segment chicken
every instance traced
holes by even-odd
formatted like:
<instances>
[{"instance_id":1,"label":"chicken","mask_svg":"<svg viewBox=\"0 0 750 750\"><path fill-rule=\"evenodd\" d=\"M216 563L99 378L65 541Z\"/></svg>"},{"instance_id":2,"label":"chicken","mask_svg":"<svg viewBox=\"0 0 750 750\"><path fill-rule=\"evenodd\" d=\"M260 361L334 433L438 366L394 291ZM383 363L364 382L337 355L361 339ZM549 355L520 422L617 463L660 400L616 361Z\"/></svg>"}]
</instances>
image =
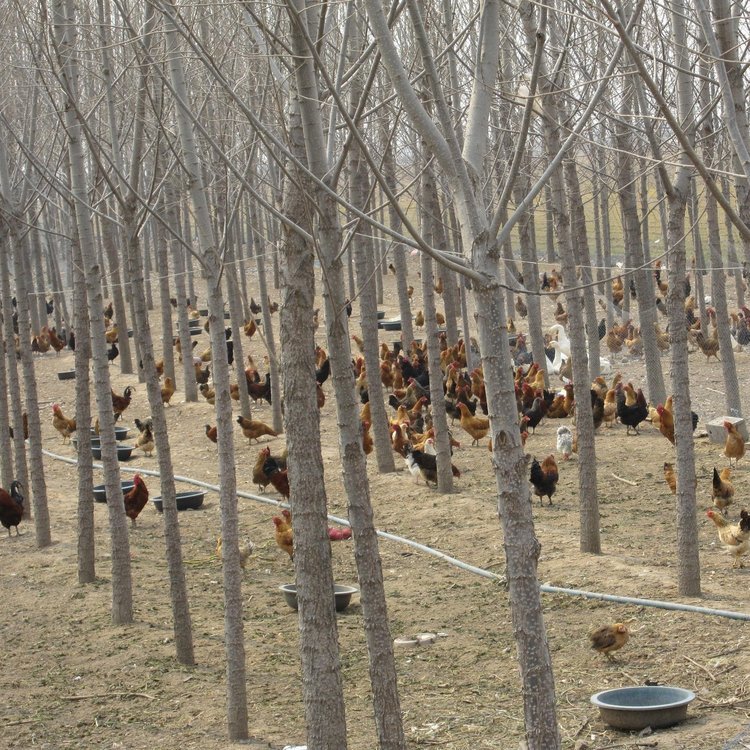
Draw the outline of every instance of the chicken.
<instances>
[{"instance_id":1,"label":"chicken","mask_svg":"<svg viewBox=\"0 0 750 750\"><path fill-rule=\"evenodd\" d=\"M175 391L175 385L173 380L168 376L164 379L164 384L161 389L161 398L163 404L169 404L172 396Z\"/></svg>"},{"instance_id":2,"label":"chicken","mask_svg":"<svg viewBox=\"0 0 750 750\"><path fill-rule=\"evenodd\" d=\"M604 400L603 415L603 421L608 428L611 428L615 422L617 417L615 398L615 388L610 388L607 392Z\"/></svg>"},{"instance_id":3,"label":"chicken","mask_svg":"<svg viewBox=\"0 0 750 750\"><path fill-rule=\"evenodd\" d=\"M563 460L567 461L572 453L573 441L573 435L571 429L567 426L560 426L557 431L557 436L556 447L558 452L562 454Z\"/></svg>"},{"instance_id":4,"label":"chicken","mask_svg":"<svg viewBox=\"0 0 750 750\"><path fill-rule=\"evenodd\" d=\"M660 404L657 408L657 412L659 416L659 422L658 426L661 433L663 435L674 445L675 444L674 423L673 415Z\"/></svg>"},{"instance_id":5,"label":"chicken","mask_svg":"<svg viewBox=\"0 0 750 750\"><path fill-rule=\"evenodd\" d=\"M726 517L727 513L727 507L732 503L734 492L734 486L730 480L731 472L730 468L726 467L719 473L714 466L713 472L712 487L712 497L714 506L718 508Z\"/></svg>"},{"instance_id":6,"label":"chicken","mask_svg":"<svg viewBox=\"0 0 750 750\"><path fill-rule=\"evenodd\" d=\"M664 462L663 466L664 476L666 482L671 490L672 494L676 494L677 485L676 474L674 470L673 464L668 462Z\"/></svg>"},{"instance_id":7,"label":"chicken","mask_svg":"<svg viewBox=\"0 0 750 750\"><path fill-rule=\"evenodd\" d=\"M559 475L558 469L553 453L545 458L541 464L535 459L533 459L530 471L530 481L534 487L534 492L540 499L540 504L542 504L542 498L547 495L550 506L552 503L551 497L555 493Z\"/></svg>"},{"instance_id":8,"label":"chicken","mask_svg":"<svg viewBox=\"0 0 750 750\"><path fill-rule=\"evenodd\" d=\"M414 323L417 328L423 328L425 321L423 312L420 309L415 316Z\"/></svg>"},{"instance_id":9,"label":"chicken","mask_svg":"<svg viewBox=\"0 0 750 750\"><path fill-rule=\"evenodd\" d=\"M723 425L727 431L727 435L724 448L724 454L729 458L730 466L732 465L732 461L734 458L735 464L745 455L745 444L744 439L735 426L730 421L724 421Z\"/></svg>"},{"instance_id":10,"label":"chicken","mask_svg":"<svg viewBox=\"0 0 750 750\"><path fill-rule=\"evenodd\" d=\"M119 355L119 350L115 342L113 342L110 347L107 351L107 358L110 363L114 361Z\"/></svg>"},{"instance_id":11,"label":"chicken","mask_svg":"<svg viewBox=\"0 0 750 750\"><path fill-rule=\"evenodd\" d=\"M59 356L60 351L65 347L65 341L57 336L55 328L54 327L48 331L51 348L52 347L55 351Z\"/></svg>"},{"instance_id":12,"label":"chicken","mask_svg":"<svg viewBox=\"0 0 750 750\"><path fill-rule=\"evenodd\" d=\"M69 439L72 433L76 431L76 420L67 418L62 411L59 404L53 404L52 408L53 412L53 427L62 435L64 444Z\"/></svg>"},{"instance_id":13,"label":"chicken","mask_svg":"<svg viewBox=\"0 0 750 750\"><path fill-rule=\"evenodd\" d=\"M213 442L217 444L217 426L212 426L209 424L205 424L205 433L207 438Z\"/></svg>"},{"instance_id":14,"label":"chicken","mask_svg":"<svg viewBox=\"0 0 750 750\"><path fill-rule=\"evenodd\" d=\"M24 411L22 414L22 420L23 432L24 440L27 440L29 436L28 417L28 413ZM14 438L14 434L13 427L9 425L9 436L12 440Z\"/></svg>"},{"instance_id":15,"label":"chicken","mask_svg":"<svg viewBox=\"0 0 750 750\"><path fill-rule=\"evenodd\" d=\"M141 420L137 418L134 419L134 424L141 434L142 433L147 430L153 431L153 421L151 417L150 417L145 420ZM97 428L98 430L98 423Z\"/></svg>"},{"instance_id":16,"label":"chicken","mask_svg":"<svg viewBox=\"0 0 750 750\"><path fill-rule=\"evenodd\" d=\"M258 374L258 382L256 382L249 377L246 369L246 379L248 394L256 403L260 400L265 399L269 405L272 404L272 392L270 380L270 372L265 375L264 381L260 382ZM257 375L256 371L253 372Z\"/></svg>"},{"instance_id":17,"label":"chicken","mask_svg":"<svg viewBox=\"0 0 750 750\"><path fill-rule=\"evenodd\" d=\"M721 514L713 510L708 510L707 515L716 525L719 538L726 551L734 557L733 567L744 567L741 559L750 549L750 515L744 508L740 514L740 522L731 525Z\"/></svg>"},{"instance_id":18,"label":"chicken","mask_svg":"<svg viewBox=\"0 0 750 750\"><path fill-rule=\"evenodd\" d=\"M364 343L362 338L356 335L352 335L351 338L355 343L357 346L358 350L362 353L364 353Z\"/></svg>"},{"instance_id":19,"label":"chicken","mask_svg":"<svg viewBox=\"0 0 750 750\"><path fill-rule=\"evenodd\" d=\"M148 427L140 433L135 442L135 447L141 449L145 456L151 456L155 449L155 443L152 431Z\"/></svg>"},{"instance_id":20,"label":"chicken","mask_svg":"<svg viewBox=\"0 0 750 750\"><path fill-rule=\"evenodd\" d=\"M210 366L206 366L204 369L199 363L194 363L194 369L196 382L201 385L207 384L210 376Z\"/></svg>"},{"instance_id":21,"label":"chicken","mask_svg":"<svg viewBox=\"0 0 750 750\"><path fill-rule=\"evenodd\" d=\"M290 488L288 478L288 473L287 469L281 469L279 463L274 457L269 455L264 462L262 470L276 491L284 497L289 498L290 494Z\"/></svg>"},{"instance_id":22,"label":"chicken","mask_svg":"<svg viewBox=\"0 0 750 750\"><path fill-rule=\"evenodd\" d=\"M461 413L460 422L461 426L472 438L472 445L478 445L480 440L487 436L489 429L489 419L480 417L472 416L467 405L459 402L457 405Z\"/></svg>"},{"instance_id":23,"label":"chicken","mask_svg":"<svg viewBox=\"0 0 750 750\"><path fill-rule=\"evenodd\" d=\"M416 480L421 476L427 485L432 482L437 486L437 470L436 457L425 453L419 450L414 449L409 446L406 450L405 460L407 467Z\"/></svg>"},{"instance_id":24,"label":"chicken","mask_svg":"<svg viewBox=\"0 0 750 750\"><path fill-rule=\"evenodd\" d=\"M114 414L117 416L121 414L127 409L131 402L131 394L135 390L132 386L128 386L124 390L122 396L120 396L113 391L111 393Z\"/></svg>"},{"instance_id":25,"label":"chicken","mask_svg":"<svg viewBox=\"0 0 750 750\"><path fill-rule=\"evenodd\" d=\"M592 649L605 655L608 659L613 660L611 653L620 649L628 642L630 634L628 627L622 623L615 623L612 625L604 626L593 631L589 634Z\"/></svg>"},{"instance_id":26,"label":"chicken","mask_svg":"<svg viewBox=\"0 0 750 750\"><path fill-rule=\"evenodd\" d=\"M147 503L149 496L148 489L139 474L135 474L133 478L134 484L133 488L124 494L124 503L126 515L131 519L133 527L136 525L136 519Z\"/></svg>"},{"instance_id":27,"label":"chicken","mask_svg":"<svg viewBox=\"0 0 750 750\"><path fill-rule=\"evenodd\" d=\"M17 536L20 535L18 527L23 517L24 511L24 497L21 491L22 484L16 480L11 483L9 492L0 487L0 522L8 531L10 537L11 535L11 527L15 527Z\"/></svg>"},{"instance_id":28,"label":"chicken","mask_svg":"<svg viewBox=\"0 0 750 750\"><path fill-rule=\"evenodd\" d=\"M244 571L248 559L254 550L256 545L249 539L244 542L246 544L239 546L240 560L240 566ZM222 558L223 541L221 536L217 537L216 550L216 556L221 562Z\"/></svg>"},{"instance_id":29,"label":"chicken","mask_svg":"<svg viewBox=\"0 0 750 750\"><path fill-rule=\"evenodd\" d=\"M373 438L372 437L369 430L370 428L370 422L362 422L362 444L363 452L367 455L371 454L374 448Z\"/></svg>"},{"instance_id":30,"label":"chicken","mask_svg":"<svg viewBox=\"0 0 750 750\"><path fill-rule=\"evenodd\" d=\"M267 436L275 437L279 434L269 426L263 422L246 418L240 415L236 418L237 423L241 426L243 434L250 442L255 439L257 443L260 437Z\"/></svg>"},{"instance_id":31,"label":"chicken","mask_svg":"<svg viewBox=\"0 0 750 750\"><path fill-rule=\"evenodd\" d=\"M515 309L518 314L520 318L526 318L528 313L528 309L521 296L517 294L517 298L515 304Z\"/></svg>"},{"instance_id":32,"label":"chicken","mask_svg":"<svg viewBox=\"0 0 750 750\"><path fill-rule=\"evenodd\" d=\"M704 335L700 330L695 332L693 335L694 339L698 346L706 357L708 362L712 356L721 361L718 356L719 350L718 332L715 327L711 336L707 338Z\"/></svg>"},{"instance_id":33,"label":"chicken","mask_svg":"<svg viewBox=\"0 0 750 750\"><path fill-rule=\"evenodd\" d=\"M292 561L294 558L294 553L293 542L294 538L291 524L285 517L274 516L273 521L275 525L275 540L278 547L287 553Z\"/></svg>"},{"instance_id":34,"label":"chicken","mask_svg":"<svg viewBox=\"0 0 750 750\"><path fill-rule=\"evenodd\" d=\"M110 344L116 343L118 340L118 328L117 324L113 324L110 328L105 331L105 338L107 343Z\"/></svg>"},{"instance_id":35,"label":"chicken","mask_svg":"<svg viewBox=\"0 0 750 750\"><path fill-rule=\"evenodd\" d=\"M210 387L207 383L203 383L198 387L201 393L210 405L215 405L215 390Z\"/></svg>"},{"instance_id":36,"label":"chicken","mask_svg":"<svg viewBox=\"0 0 750 750\"><path fill-rule=\"evenodd\" d=\"M616 414L622 424L626 425L628 436L632 428L638 435L638 425L645 420L648 415L648 406L642 394L642 391L639 389L640 398L631 406L626 404L626 393L621 383L618 383L615 394L616 406Z\"/></svg>"},{"instance_id":37,"label":"chicken","mask_svg":"<svg viewBox=\"0 0 750 750\"><path fill-rule=\"evenodd\" d=\"M254 335L257 329L257 325L254 319L252 318L247 322L243 325L243 331L246 336L250 338Z\"/></svg>"}]
</instances>

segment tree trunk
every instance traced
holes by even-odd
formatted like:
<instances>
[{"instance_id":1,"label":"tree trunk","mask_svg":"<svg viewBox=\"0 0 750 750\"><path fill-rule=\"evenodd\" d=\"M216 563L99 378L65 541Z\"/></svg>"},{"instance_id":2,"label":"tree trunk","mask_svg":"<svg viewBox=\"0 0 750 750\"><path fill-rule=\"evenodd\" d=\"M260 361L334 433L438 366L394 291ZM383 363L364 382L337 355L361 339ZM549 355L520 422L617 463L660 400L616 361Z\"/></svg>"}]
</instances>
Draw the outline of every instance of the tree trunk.
<instances>
[{"instance_id":1,"label":"tree trunk","mask_svg":"<svg viewBox=\"0 0 750 750\"><path fill-rule=\"evenodd\" d=\"M89 311L95 393L100 423L100 436L109 514L112 562L112 619L115 624L125 624L133 621L132 585L129 541L117 457L106 341L104 334L103 298L100 280L102 271L97 259L89 206L84 154L81 139L82 129L78 119L76 103L77 97L78 62L75 47L76 20L73 0L54 0L54 31L63 92L67 100L65 119L70 159L71 191L75 200L75 213L85 278L87 301ZM85 336L87 331L79 331L78 336ZM79 425L84 432L88 425Z\"/></svg>"},{"instance_id":2,"label":"tree trunk","mask_svg":"<svg viewBox=\"0 0 750 750\"><path fill-rule=\"evenodd\" d=\"M176 100L175 110L182 150L182 164L187 177L200 246L203 272L207 290L217 426L221 521L224 601L225 609L225 648L227 660L227 719L229 738L234 741L248 738L248 724L243 615L241 584L242 578L238 534L238 518L232 413L226 345L223 323L224 303L221 293L222 264L211 227L211 216L205 192L191 117L187 109L190 100L179 45L178 29L174 15L174 5L171 1L163 10L166 17L168 69ZM178 301L178 308L185 305L185 299Z\"/></svg>"}]
</instances>

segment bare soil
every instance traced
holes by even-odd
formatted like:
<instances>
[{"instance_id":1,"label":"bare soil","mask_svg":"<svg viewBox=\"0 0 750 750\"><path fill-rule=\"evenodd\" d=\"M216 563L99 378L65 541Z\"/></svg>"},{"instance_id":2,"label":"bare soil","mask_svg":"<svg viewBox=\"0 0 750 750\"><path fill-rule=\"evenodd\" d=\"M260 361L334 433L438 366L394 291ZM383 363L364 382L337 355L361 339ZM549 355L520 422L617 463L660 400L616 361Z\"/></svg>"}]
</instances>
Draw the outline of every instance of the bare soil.
<instances>
[{"instance_id":1,"label":"bare soil","mask_svg":"<svg viewBox=\"0 0 750 750\"><path fill-rule=\"evenodd\" d=\"M5 662L0 679L0 748L105 748L129 750L226 748L222 589L220 564L214 553L220 523L217 495L209 493L201 510L180 514L198 666L186 669L175 661L161 515L149 505L131 533L136 624L117 628L110 623L110 564L106 506L96 504L98 583L81 587L76 580L76 476L74 467L49 457L44 460L54 544L38 551L31 522L23 522L20 537L0 538L4 606L0 610ZM750 625L738 620L544 594L543 603L556 680L559 719L565 748L657 748L661 750L716 750L744 731L750 709ZM651 424L629 438L621 425L597 432L597 465L603 555L579 552L578 459L560 463L560 481L553 506L533 506L541 546L540 582L579 589L692 604L749 613L750 569L733 569L704 510L710 505L711 470L727 464L719 446L700 434L709 420L724 413L720 365L691 354L692 403L701 420L695 436L703 597L686 601L677 595L675 501L662 477L662 465L675 451ZM444 632L433 646L396 649L403 722L410 747L517 749L523 737L523 706L506 589L500 585L395 542L380 542L392 636ZM278 585L293 581L293 565L273 541L272 506L241 499L241 532L257 544L244 575L245 623L250 731L258 748L305 744L296 613L285 604ZM486 440L473 449L458 424L453 432L462 442L453 459L462 472L455 494L444 496L413 481L399 460L396 475L378 475L371 457L369 468L377 526L502 575L505 555ZM642 737L606 727L588 698L603 688L643 684L647 680L688 688L697 693L686 723ZM338 622L351 749L370 750L376 746L361 609L357 597ZM213 408L205 402L186 404L179 389L167 411L176 473L211 483L218 482L215 446L205 438L203 425L213 421ZM46 449L71 458L75 453L52 428L50 403L58 401L66 412L74 413L74 381L59 382L56 372L73 368L73 353L45 354L36 360ZM347 515L335 433L335 412L329 382L322 414L326 476L331 514ZM587 634L593 626L628 620L634 636L612 664L589 649ZM137 386L125 423L149 415L144 386L112 366L114 387ZM333 544L336 581L357 584L351 541ZM238 486L253 493L251 470L259 447L249 446L237 431ZM545 420L526 444L530 455L554 453L558 420ZM736 501L729 515L737 517L750 487L750 471L744 461L734 475ZM614 366L637 386L646 386L642 359L619 359ZM749 387L748 353L736 354L743 394ZM122 469L156 468L156 459L137 454ZM387 277L385 308L389 316L397 313L391 276ZM249 347L257 362L264 356L257 336ZM157 478L148 478L151 495L160 494ZM283 446L283 436L268 442L274 450ZM254 413L271 420L267 405Z\"/></svg>"}]
</instances>

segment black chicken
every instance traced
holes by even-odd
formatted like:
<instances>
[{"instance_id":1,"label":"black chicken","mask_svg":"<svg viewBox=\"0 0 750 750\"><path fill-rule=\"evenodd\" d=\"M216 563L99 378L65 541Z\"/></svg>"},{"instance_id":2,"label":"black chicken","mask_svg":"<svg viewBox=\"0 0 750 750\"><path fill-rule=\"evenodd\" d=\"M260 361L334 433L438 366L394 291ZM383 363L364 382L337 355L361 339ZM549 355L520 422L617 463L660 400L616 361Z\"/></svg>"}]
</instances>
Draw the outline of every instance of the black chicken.
<instances>
[{"instance_id":1,"label":"black chicken","mask_svg":"<svg viewBox=\"0 0 750 750\"><path fill-rule=\"evenodd\" d=\"M622 424L626 425L628 436L632 428L638 435L638 425L648 417L648 406L642 393L639 388L638 397L635 404L628 406L626 404L626 395L621 383L618 383L615 396L616 402L616 414Z\"/></svg>"},{"instance_id":2,"label":"black chicken","mask_svg":"<svg viewBox=\"0 0 750 750\"><path fill-rule=\"evenodd\" d=\"M107 358L109 362L113 362L119 355L119 349L114 341L111 346L107 352Z\"/></svg>"},{"instance_id":3,"label":"black chicken","mask_svg":"<svg viewBox=\"0 0 750 750\"><path fill-rule=\"evenodd\" d=\"M327 380L330 375L330 361L327 356L321 365L316 371L315 379L317 383L321 385Z\"/></svg>"},{"instance_id":4,"label":"black chicken","mask_svg":"<svg viewBox=\"0 0 750 750\"><path fill-rule=\"evenodd\" d=\"M551 496L555 493L559 475L558 468L553 455L549 455L541 464L536 458L533 459L530 470L530 481L533 486L534 492L540 499L540 505L544 496L548 497L548 505L552 504Z\"/></svg>"},{"instance_id":5,"label":"black chicken","mask_svg":"<svg viewBox=\"0 0 750 750\"><path fill-rule=\"evenodd\" d=\"M18 536L19 534L18 526L23 518L24 508L23 509L24 497L21 492L22 484L16 480L11 483L9 494L5 489L0 488L0 522L4 527L8 529L9 536L11 536L11 527L15 527Z\"/></svg>"}]
</instances>

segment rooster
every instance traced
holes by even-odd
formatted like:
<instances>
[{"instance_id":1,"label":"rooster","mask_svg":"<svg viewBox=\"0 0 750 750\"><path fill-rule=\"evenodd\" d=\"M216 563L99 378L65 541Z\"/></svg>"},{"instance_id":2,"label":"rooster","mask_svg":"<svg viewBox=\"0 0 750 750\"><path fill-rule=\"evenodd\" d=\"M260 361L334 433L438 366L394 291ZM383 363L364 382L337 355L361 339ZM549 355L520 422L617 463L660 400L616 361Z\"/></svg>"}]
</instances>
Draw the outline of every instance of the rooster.
<instances>
[{"instance_id":1,"label":"rooster","mask_svg":"<svg viewBox=\"0 0 750 750\"><path fill-rule=\"evenodd\" d=\"M0 522L4 527L8 529L9 536L11 536L11 527L15 527L17 536L19 535L18 526L23 518L24 508L24 497L21 492L22 484L16 480L11 483L9 492L4 489L0 488Z\"/></svg>"},{"instance_id":2,"label":"rooster","mask_svg":"<svg viewBox=\"0 0 750 750\"><path fill-rule=\"evenodd\" d=\"M134 486L123 496L126 515L131 519L133 527L136 525L136 519L148 502L149 494L147 487L139 474L135 474L133 478Z\"/></svg>"},{"instance_id":3,"label":"rooster","mask_svg":"<svg viewBox=\"0 0 750 750\"><path fill-rule=\"evenodd\" d=\"M289 498L290 492L287 469L282 470L277 461L273 457L269 455L264 462L262 467L262 471L279 494L286 498Z\"/></svg>"},{"instance_id":4,"label":"rooster","mask_svg":"<svg viewBox=\"0 0 750 750\"><path fill-rule=\"evenodd\" d=\"M545 458L541 464L535 459L533 459L530 471L530 481L534 487L534 492L540 499L540 504L542 504L544 495L548 497L548 505L552 504L551 496L555 493L557 483L559 479L559 472L553 453Z\"/></svg>"},{"instance_id":5,"label":"rooster","mask_svg":"<svg viewBox=\"0 0 750 750\"><path fill-rule=\"evenodd\" d=\"M121 397L112 390L111 395L113 406L113 411L116 416L121 416L123 412L127 409L131 402L131 395L135 389L131 386L126 386Z\"/></svg>"},{"instance_id":6,"label":"rooster","mask_svg":"<svg viewBox=\"0 0 750 750\"><path fill-rule=\"evenodd\" d=\"M730 479L731 471L729 467L726 467L719 473L714 466L713 472L712 489L712 497L714 506L720 510L726 518L727 512L727 508L732 502L734 491L734 487Z\"/></svg>"},{"instance_id":7,"label":"rooster","mask_svg":"<svg viewBox=\"0 0 750 750\"><path fill-rule=\"evenodd\" d=\"M726 551L734 557L733 567L744 567L741 559L750 549L750 513L743 509L740 514L740 523L731 524L719 513L712 510L707 510L707 515L716 525L719 538Z\"/></svg>"}]
</instances>

